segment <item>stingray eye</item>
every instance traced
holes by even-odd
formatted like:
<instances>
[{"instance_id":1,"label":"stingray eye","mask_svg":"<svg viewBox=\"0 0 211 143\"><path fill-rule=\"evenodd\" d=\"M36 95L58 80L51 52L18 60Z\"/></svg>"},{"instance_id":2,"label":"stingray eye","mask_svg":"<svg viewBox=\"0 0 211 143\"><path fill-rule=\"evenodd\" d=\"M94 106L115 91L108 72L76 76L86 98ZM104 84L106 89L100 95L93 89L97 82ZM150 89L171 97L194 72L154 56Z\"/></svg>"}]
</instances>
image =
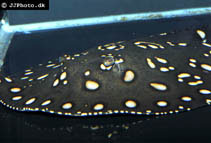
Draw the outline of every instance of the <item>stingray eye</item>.
<instances>
[{"instance_id":1,"label":"stingray eye","mask_svg":"<svg viewBox=\"0 0 211 143\"><path fill-rule=\"evenodd\" d=\"M103 62L105 66L110 66L114 64L115 62L114 57L112 56L109 56L105 57L105 58Z\"/></svg>"}]
</instances>

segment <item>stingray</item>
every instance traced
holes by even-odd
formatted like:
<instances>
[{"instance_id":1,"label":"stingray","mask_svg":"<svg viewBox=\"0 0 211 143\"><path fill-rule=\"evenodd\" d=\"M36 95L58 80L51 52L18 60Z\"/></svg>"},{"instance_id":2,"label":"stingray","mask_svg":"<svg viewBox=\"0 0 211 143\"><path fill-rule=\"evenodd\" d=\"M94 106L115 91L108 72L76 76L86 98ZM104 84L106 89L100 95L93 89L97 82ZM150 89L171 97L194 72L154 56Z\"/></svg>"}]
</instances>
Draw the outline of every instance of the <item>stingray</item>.
<instances>
[{"instance_id":1,"label":"stingray","mask_svg":"<svg viewBox=\"0 0 211 143\"><path fill-rule=\"evenodd\" d=\"M194 109L211 104L211 28L207 27L195 29L187 29L178 32L162 33L128 41L120 41L98 46L78 54L61 56L59 62L54 62L50 61L46 64L33 68L26 69L22 73L11 75L6 75L2 69L0 77L0 102L7 107L19 111L40 111L59 115L78 116L90 116L118 114L155 115L163 115L177 113Z\"/></svg>"}]
</instances>

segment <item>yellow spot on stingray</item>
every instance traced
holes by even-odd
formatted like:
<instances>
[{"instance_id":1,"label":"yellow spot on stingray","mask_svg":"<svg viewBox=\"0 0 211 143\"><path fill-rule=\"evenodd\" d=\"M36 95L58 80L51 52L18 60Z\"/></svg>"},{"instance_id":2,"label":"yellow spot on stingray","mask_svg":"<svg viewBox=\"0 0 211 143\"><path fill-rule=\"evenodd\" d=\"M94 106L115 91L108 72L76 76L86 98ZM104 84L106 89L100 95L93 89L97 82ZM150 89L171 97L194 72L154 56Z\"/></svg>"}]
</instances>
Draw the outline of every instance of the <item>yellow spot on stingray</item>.
<instances>
[{"instance_id":1,"label":"yellow spot on stingray","mask_svg":"<svg viewBox=\"0 0 211 143\"><path fill-rule=\"evenodd\" d=\"M8 82L11 83L12 81L12 79L8 77L3 78Z\"/></svg>"},{"instance_id":2,"label":"yellow spot on stingray","mask_svg":"<svg viewBox=\"0 0 211 143\"><path fill-rule=\"evenodd\" d=\"M27 77L21 77L21 80L24 80L30 78L26 76Z\"/></svg>"},{"instance_id":3,"label":"yellow spot on stingray","mask_svg":"<svg viewBox=\"0 0 211 143\"><path fill-rule=\"evenodd\" d=\"M37 78L37 80L40 80L45 78L50 74L46 74L44 75L43 75Z\"/></svg>"},{"instance_id":4,"label":"yellow spot on stingray","mask_svg":"<svg viewBox=\"0 0 211 143\"><path fill-rule=\"evenodd\" d=\"M202 38L200 39L205 39L206 35L204 31L200 30L195 31L197 32L197 34Z\"/></svg>"},{"instance_id":5,"label":"yellow spot on stingray","mask_svg":"<svg viewBox=\"0 0 211 143\"><path fill-rule=\"evenodd\" d=\"M51 102L51 100L47 100L40 105L42 106L46 106L50 104Z\"/></svg>"},{"instance_id":6,"label":"yellow spot on stingray","mask_svg":"<svg viewBox=\"0 0 211 143\"><path fill-rule=\"evenodd\" d=\"M90 70L87 70L84 74L85 76L89 76L91 74Z\"/></svg>"},{"instance_id":7,"label":"yellow spot on stingray","mask_svg":"<svg viewBox=\"0 0 211 143\"><path fill-rule=\"evenodd\" d=\"M160 67L160 71L163 72L168 72L170 70L168 68L164 67Z\"/></svg>"},{"instance_id":8,"label":"yellow spot on stingray","mask_svg":"<svg viewBox=\"0 0 211 143\"><path fill-rule=\"evenodd\" d=\"M204 46L211 47L211 44L206 43L202 43Z\"/></svg>"},{"instance_id":9,"label":"yellow spot on stingray","mask_svg":"<svg viewBox=\"0 0 211 143\"><path fill-rule=\"evenodd\" d=\"M185 96L181 97L181 100L187 102L193 101L192 100L192 98L188 96Z\"/></svg>"},{"instance_id":10,"label":"yellow spot on stingray","mask_svg":"<svg viewBox=\"0 0 211 143\"><path fill-rule=\"evenodd\" d=\"M114 45L112 45L107 47L106 48L106 49L111 50L116 48L118 46Z\"/></svg>"},{"instance_id":11,"label":"yellow spot on stingray","mask_svg":"<svg viewBox=\"0 0 211 143\"><path fill-rule=\"evenodd\" d=\"M158 49L158 46L149 44L148 46L151 48L156 49Z\"/></svg>"},{"instance_id":12,"label":"yellow spot on stingray","mask_svg":"<svg viewBox=\"0 0 211 143\"><path fill-rule=\"evenodd\" d=\"M156 66L152 61L150 58L145 59L147 60L147 63L150 68L154 69Z\"/></svg>"},{"instance_id":13,"label":"yellow spot on stingray","mask_svg":"<svg viewBox=\"0 0 211 143\"><path fill-rule=\"evenodd\" d=\"M137 105L135 101L131 100L127 100L125 103L125 106L129 108L135 108Z\"/></svg>"},{"instance_id":14,"label":"yellow spot on stingray","mask_svg":"<svg viewBox=\"0 0 211 143\"><path fill-rule=\"evenodd\" d=\"M203 54L205 57L209 57L209 54L205 53Z\"/></svg>"},{"instance_id":15,"label":"yellow spot on stingray","mask_svg":"<svg viewBox=\"0 0 211 143\"><path fill-rule=\"evenodd\" d=\"M204 94L211 94L211 91L207 89L201 89L200 88L199 93Z\"/></svg>"},{"instance_id":16,"label":"yellow spot on stingray","mask_svg":"<svg viewBox=\"0 0 211 143\"><path fill-rule=\"evenodd\" d=\"M157 104L159 107L165 107L169 104L165 101L158 101Z\"/></svg>"},{"instance_id":17,"label":"yellow spot on stingray","mask_svg":"<svg viewBox=\"0 0 211 143\"><path fill-rule=\"evenodd\" d=\"M100 84L95 81L89 80L87 80L85 84L86 89L90 90L94 90L93 91L98 89L100 85L98 85Z\"/></svg>"},{"instance_id":18,"label":"yellow spot on stingray","mask_svg":"<svg viewBox=\"0 0 211 143\"><path fill-rule=\"evenodd\" d=\"M183 108L185 107L180 105L178 108L181 110L185 109Z\"/></svg>"},{"instance_id":19,"label":"yellow spot on stingray","mask_svg":"<svg viewBox=\"0 0 211 143\"><path fill-rule=\"evenodd\" d=\"M204 70L211 71L211 66L207 64L201 64L201 66Z\"/></svg>"},{"instance_id":20,"label":"yellow spot on stingray","mask_svg":"<svg viewBox=\"0 0 211 143\"><path fill-rule=\"evenodd\" d=\"M197 62L196 59L190 58L189 61L193 63L196 63Z\"/></svg>"},{"instance_id":21,"label":"yellow spot on stingray","mask_svg":"<svg viewBox=\"0 0 211 143\"><path fill-rule=\"evenodd\" d=\"M64 80L67 76L67 72L63 72L60 76L60 80Z\"/></svg>"},{"instance_id":22,"label":"yellow spot on stingray","mask_svg":"<svg viewBox=\"0 0 211 143\"><path fill-rule=\"evenodd\" d=\"M104 107L104 105L102 104L97 104L93 107L94 109L94 110L98 111L103 109Z\"/></svg>"},{"instance_id":23,"label":"yellow spot on stingray","mask_svg":"<svg viewBox=\"0 0 211 143\"><path fill-rule=\"evenodd\" d=\"M194 86L198 85L203 84L203 81L201 80L193 82L188 82L189 85Z\"/></svg>"},{"instance_id":24,"label":"yellow spot on stingray","mask_svg":"<svg viewBox=\"0 0 211 143\"><path fill-rule=\"evenodd\" d=\"M136 45L139 47L145 49L147 49L147 46L143 45Z\"/></svg>"},{"instance_id":25,"label":"yellow spot on stingray","mask_svg":"<svg viewBox=\"0 0 211 143\"><path fill-rule=\"evenodd\" d=\"M156 60L161 63L166 64L167 62L167 60L163 58L157 57L155 57Z\"/></svg>"},{"instance_id":26,"label":"yellow spot on stingray","mask_svg":"<svg viewBox=\"0 0 211 143\"><path fill-rule=\"evenodd\" d=\"M169 66L169 70L174 70L176 69L172 66Z\"/></svg>"},{"instance_id":27,"label":"yellow spot on stingray","mask_svg":"<svg viewBox=\"0 0 211 143\"><path fill-rule=\"evenodd\" d=\"M206 102L209 106L211 103L211 99L206 99Z\"/></svg>"},{"instance_id":28,"label":"yellow spot on stingray","mask_svg":"<svg viewBox=\"0 0 211 143\"><path fill-rule=\"evenodd\" d=\"M189 67L190 66L194 68L197 66L193 63L189 63Z\"/></svg>"},{"instance_id":29,"label":"yellow spot on stingray","mask_svg":"<svg viewBox=\"0 0 211 143\"><path fill-rule=\"evenodd\" d=\"M124 81L127 82L132 82L134 80L135 76L134 72L130 70L127 70L125 73L124 77Z\"/></svg>"},{"instance_id":30,"label":"yellow spot on stingray","mask_svg":"<svg viewBox=\"0 0 211 143\"><path fill-rule=\"evenodd\" d=\"M187 43L178 43L179 46L187 46Z\"/></svg>"},{"instance_id":31,"label":"yellow spot on stingray","mask_svg":"<svg viewBox=\"0 0 211 143\"><path fill-rule=\"evenodd\" d=\"M10 91L14 93L17 93L21 91L21 88L15 87L13 88L11 88Z\"/></svg>"},{"instance_id":32,"label":"yellow spot on stingray","mask_svg":"<svg viewBox=\"0 0 211 143\"><path fill-rule=\"evenodd\" d=\"M55 66L55 64L50 64L45 66L47 67L47 68Z\"/></svg>"},{"instance_id":33,"label":"yellow spot on stingray","mask_svg":"<svg viewBox=\"0 0 211 143\"><path fill-rule=\"evenodd\" d=\"M22 96L15 96L11 99L14 101L16 101L22 99Z\"/></svg>"},{"instance_id":34,"label":"yellow spot on stingray","mask_svg":"<svg viewBox=\"0 0 211 143\"><path fill-rule=\"evenodd\" d=\"M163 36L167 35L167 33L160 33L161 36Z\"/></svg>"},{"instance_id":35,"label":"yellow spot on stingray","mask_svg":"<svg viewBox=\"0 0 211 143\"><path fill-rule=\"evenodd\" d=\"M32 98L28 100L24 103L27 105L29 105L35 102L36 98Z\"/></svg>"},{"instance_id":36,"label":"yellow spot on stingray","mask_svg":"<svg viewBox=\"0 0 211 143\"><path fill-rule=\"evenodd\" d=\"M192 76L188 73L180 73L178 76L178 78L186 78Z\"/></svg>"},{"instance_id":37,"label":"yellow spot on stingray","mask_svg":"<svg viewBox=\"0 0 211 143\"><path fill-rule=\"evenodd\" d=\"M33 72L27 72L23 75L29 75L33 74Z\"/></svg>"},{"instance_id":38,"label":"yellow spot on stingray","mask_svg":"<svg viewBox=\"0 0 211 143\"><path fill-rule=\"evenodd\" d=\"M201 79L201 77L197 75L195 75L194 78L197 79Z\"/></svg>"},{"instance_id":39,"label":"yellow spot on stingray","mask_svg":"<svg viewBox=\"0 0 211 143\"><path fill-rule=\"evenodd\" d=\"M157 90L162 91L166 91L167 90L167 86L165 84L159 83L150 83L150 86Z\"/></svg>"},{"instance_id":40,"label":"yellow spot on stingray","mask_svg":"<svg viewBox=\"0 0 211 143\"><path fill-rule=\"evenodd\" d=\"M72 108L72 103L68 103L70 102L63 104L62 107L63 109L67 110Z\"/></svg>"},{"instance_id":41,"label":"yellow spot on stingray","mask_svg":"<svg viewBox=\"0 0 211 143\"><path fill-rule=\"evenodd\" d=\"M178 78L179 83L180 82L183 82L184 80L180 78Z\"/></svg>"},{"instance_id":42,"label":"yellow spot on stingray","mask_svg":"<svg viewBox=\"0 0 211 143\"><path fill-rule=\"evenodd\" d=\"M59 79L56 79L53 83L53 87L56 87L59 83Z\"/></svg>"},{"instance_id":43,"label":"yellow spot on stingray","mask_svg":"<svg viewBox=\"0 0 211 143\"><path fill-rule=\"evenodd\" d=\"M171 46L175 46L175 44L172 44L174 43L167 41L169 42L165 42Z\"/></svg>"}]
</instances>

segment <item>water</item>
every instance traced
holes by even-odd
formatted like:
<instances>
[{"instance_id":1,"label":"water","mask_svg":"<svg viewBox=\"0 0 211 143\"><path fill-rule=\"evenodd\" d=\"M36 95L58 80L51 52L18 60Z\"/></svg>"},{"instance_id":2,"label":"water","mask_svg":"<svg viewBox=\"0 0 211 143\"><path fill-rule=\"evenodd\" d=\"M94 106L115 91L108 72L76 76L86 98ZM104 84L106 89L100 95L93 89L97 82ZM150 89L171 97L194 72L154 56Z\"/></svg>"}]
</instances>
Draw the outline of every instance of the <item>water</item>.
<instances>
[{"instance_id":1,"label":"water","mask_svg":"<svg viewBox=\"0 0 211 143\"><path fill-rule=\"evenodd\" d=\"M142 143L147 142L180 142L209 142L211 113L211 108L207 107L184 113L156 118L151 116L147 117L122 115L102 117L84 117L80 118L72 117L57 117L57 116L40 113L22 113L10 110L0 105L0 138L2 143L7 142L11 143L16 142L22 143L29 142L107 142L119 142L123 143L136 142ZM28 35L16 34L13 39L6 57L6 63L5 67L8 73L18 72L31 66L37 65L51 59L58 58L65 53L74 54L99 45L117 41L133 39L137 37L141 37L157 33L183 30L188 27L196 27L205 25L211 22L210 16L204 15L206 16L201 16L150 21L125 23L118 24L104 25L92 27L85 27L44 32L39 32Z\"/></svg>"}]
</instances>

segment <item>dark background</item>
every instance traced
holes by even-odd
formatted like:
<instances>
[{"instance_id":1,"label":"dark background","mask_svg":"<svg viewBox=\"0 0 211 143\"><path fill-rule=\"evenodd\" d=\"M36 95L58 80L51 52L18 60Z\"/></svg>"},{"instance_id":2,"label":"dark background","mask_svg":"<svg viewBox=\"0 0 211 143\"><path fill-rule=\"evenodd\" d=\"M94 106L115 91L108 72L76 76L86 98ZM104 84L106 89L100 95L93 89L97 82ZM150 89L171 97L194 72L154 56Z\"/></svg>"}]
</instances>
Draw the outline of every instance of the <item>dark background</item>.
<instances>
[{"instance_id":1,"label":"dark background","mask_svg":"<svg viewBox=\"0 0 211 143\"><path fill-rule=\"evenodd\" d=\"M107 143L111 142L120 143L146 143L150 142L157 143L169 143L173 142L182 143L192 142L201 143L210 143L211 113L211 107L205 107L193 111L157 118L150 116L136 116L122 115L102 117L84 117L80 118L70 117L60 117L42 113L25 113L13 111L0 105L0 143L35 143L39 142L48 143L46 142L55 143L73 143L77 142L96 143L103 142ZM54 59L66 53L73 54L99 45L122 40L127 40L159 33L173 31L180 31L189 28L194 28L204 26L211 23L211 15L205 15L203 16L187 17L183 18L152 20L154 21L140 21L127 23L104 25L89 27L82 27L78 28L39 32L24 35L19 33L14 36L5 60L5 67L9 73L22 71L28 67L42 63L50 59ZM162 5L160 1L151 5L149 4L144 6L141 2L133 4L128 1L122 1L121 5L116 5L116 7L120 6L124 3L126 6L119 10L113 8L109 9L107 5L111 5L111 1L108 0L106 5L101 5L101 8L96 7L101 14L97 13L90 9L90 16L98 16L104 14L108 14L103 9L112 13L133 12L151 10L158 10L171 9L178 8L208 6L210 1L206 1L200 2L196 0L171 2L161 1L170 5ZM68 5L78 11L76 14L64 13L69 10L64 5L64 11L55 8L55 12L62 11L58 14L46 15L39 11L33 11L29 12L21 11L10 11L10 19L18 23L24 23L37 21L43 21L51 19L61 19L78 17L88 16L88 14L83 12L86 6L76 9L76 6ZM85 0L83 4L87 3L87 8L94 5ZM137 7L135 11L130 5ZM38 16L31 17L30 14L34 14ZM51 12L54 12L52 5ZM38 15L42 15L39 20ZM80 3L76 1L74 3Z\"/></svg>"}]
</instances>

